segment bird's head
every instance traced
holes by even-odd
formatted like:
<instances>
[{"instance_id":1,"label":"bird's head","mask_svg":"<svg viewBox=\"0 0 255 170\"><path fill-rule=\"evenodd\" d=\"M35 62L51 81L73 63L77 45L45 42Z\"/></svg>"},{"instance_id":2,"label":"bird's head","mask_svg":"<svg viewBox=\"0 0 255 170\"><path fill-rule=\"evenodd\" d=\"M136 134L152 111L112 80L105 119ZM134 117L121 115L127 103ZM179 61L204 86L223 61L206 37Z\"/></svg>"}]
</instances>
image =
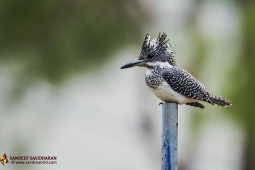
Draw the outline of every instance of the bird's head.
<instances>
[{"instance_id":1,"label":"bird's head","mask_svg":"<svg viewBox=\"0 0 255 170\"><path fill-rule=\"evenodd\" d=\"M150 40L150 35L147 33L145 37L145 39L142 45L142 49L139 57L136 59L122 66L121 69L129 68L132 67L136 66L147 67L149 68L158 63L164 63L166 62L173 66L176 66L175 58L174 57L174 53L172 49L172 45L169 43L167 42L170 41L166 39L167 35L164 33L159 33L158 38L157 38Z\"/></svg>"}]
</instances>

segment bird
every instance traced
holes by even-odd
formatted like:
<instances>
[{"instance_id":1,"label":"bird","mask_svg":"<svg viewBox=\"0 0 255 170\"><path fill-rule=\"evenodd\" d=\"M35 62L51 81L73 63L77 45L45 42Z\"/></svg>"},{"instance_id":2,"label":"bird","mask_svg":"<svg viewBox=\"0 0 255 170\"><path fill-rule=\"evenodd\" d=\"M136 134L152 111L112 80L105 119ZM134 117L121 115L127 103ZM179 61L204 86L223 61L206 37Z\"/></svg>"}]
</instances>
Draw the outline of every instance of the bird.
<instances>
[{"instance_id":1,"label":"bird","mask_svg":"<svg viewBox=\"0 0 255 170\"><path fill-rule=\"evenodd\" d=\"M231 101L228 100L209 93L205 86L188 72L180 67L177 67L172 44L168 42L167 36L165 32L159 33L158 37L151 40L148 32L142 44L142 48L140 54L138 58L129 62L121 67L120 69L130 68L135 66L146 67L145 80L147 85L154 94L157 97L164 102L169 103L176 103L181 105L185 104L203 109L206 107L200 102L206 102L212 105L217 105L227 107L232 105Z\"/></svg>"}]
</instances>

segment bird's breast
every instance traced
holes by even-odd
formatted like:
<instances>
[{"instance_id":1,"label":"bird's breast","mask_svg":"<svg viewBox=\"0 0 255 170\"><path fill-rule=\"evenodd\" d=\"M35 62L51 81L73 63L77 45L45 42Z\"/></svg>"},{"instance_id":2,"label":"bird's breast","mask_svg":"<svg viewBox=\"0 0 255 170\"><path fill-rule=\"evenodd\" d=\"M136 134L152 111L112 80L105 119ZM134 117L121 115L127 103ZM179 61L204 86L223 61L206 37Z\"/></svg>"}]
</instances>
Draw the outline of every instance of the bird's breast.
<instances>
[{"instance_id":1,"label":"bird's breast","mask_svg":"<svg viewBox=\"0 0 255 170\"><path fill-rule=\"evenodd\" d=\"M160 99L165 102L175 102L180 104L184 104L188 102L189 102L189 98L183 95L176 92L171 88L167 82L164 81L155 89L150 88L154 94L156 96Z\"/></svg>"},{"instance_id":2,"label":"bird's breast","mask_svg":"<svg viewBox=\"0 0 255 170\"><path fill-rule=\"evenodd\" d=\"M156 96L160 99L165 102L175 102L180 104L184 104L188 102L189 102L190 99L187 97L174 91L170 86L164 79L161 75L154 72L152 71L154 70L146 70L146 74L145 79L146 83L154 94Z\"/></svg>"},{"instance_id":3,"label":"bird's breast","mask_svg":"<svg viewBox=\"0 0 255 170\"><path fill-rule=\"evenodd\" d=\"M157 87L164 81L163 77L154 70L147 69L146 72L145 77L145 81L148 86L153 89L159 88Z\"/></svg>"}]
</instances>

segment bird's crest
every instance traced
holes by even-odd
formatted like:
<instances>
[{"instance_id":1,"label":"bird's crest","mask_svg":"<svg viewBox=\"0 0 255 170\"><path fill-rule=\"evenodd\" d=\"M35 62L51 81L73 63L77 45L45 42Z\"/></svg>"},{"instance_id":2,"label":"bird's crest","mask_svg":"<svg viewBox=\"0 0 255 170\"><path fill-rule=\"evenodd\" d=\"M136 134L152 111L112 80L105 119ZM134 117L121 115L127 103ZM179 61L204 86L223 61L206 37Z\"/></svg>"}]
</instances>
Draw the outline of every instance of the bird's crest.
<instances>
[{"instance_id":1,"label":"bird's crest","mask_svg":"<svg viewBox=\"0 0 255 170\"><path fill-rule=\"evenodd\" d=\"M167 37L166 33L163 32L162 35L160 32L157 38L150 40L150 34L148 33L146 34L145 39L143 42L142 46L142 50L140 56L140 58L144 58L143 57L148 55L148 54L160 56L162 53L167 55L169 56L168 63L175 66L176 64L174 54L174 52L172 48L174 46L170 43L167 42L170 40L165 38Z\"/></svg>"}]
</instances>

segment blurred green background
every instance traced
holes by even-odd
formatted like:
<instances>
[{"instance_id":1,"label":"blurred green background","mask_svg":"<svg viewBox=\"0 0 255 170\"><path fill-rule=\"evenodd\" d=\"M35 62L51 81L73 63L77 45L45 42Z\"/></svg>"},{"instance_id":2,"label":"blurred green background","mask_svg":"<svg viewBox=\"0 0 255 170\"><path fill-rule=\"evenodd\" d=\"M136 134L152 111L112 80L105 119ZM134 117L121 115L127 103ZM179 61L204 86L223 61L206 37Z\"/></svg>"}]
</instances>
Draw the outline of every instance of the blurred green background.
<instances>
[{"instance_id":1,"label":"blurred green background","mask_svg":"<svg viewBox=\"0 0 255 170\"><path fill-rule=\"evenodd\" d=\"M206 109L202 110L186 106L179 106L179 170L255 170L255 116L252 99L255 94L255 2L247 0L228 0L216 1L182 0L178 1L112 0L107 1L97 0L33 0L0 0L0 108L2 132L0 136L1 142L0 153L6 153L8 157L22 155L34 156L49 155L58 157L58 165L5 165L5 169L66 169L113 170L160 169L160 118L161 108L157 106L159 100L149 91L144 82L144 68L139 68L120 71L119 67L138 56L144 36L149 31L154 38L161 32L166 32L175 46L177 65L190 72L204 84L211 93L231 100L234 105L230 108L222 108L205 104Z\"/></svg>"}]
</instances>

